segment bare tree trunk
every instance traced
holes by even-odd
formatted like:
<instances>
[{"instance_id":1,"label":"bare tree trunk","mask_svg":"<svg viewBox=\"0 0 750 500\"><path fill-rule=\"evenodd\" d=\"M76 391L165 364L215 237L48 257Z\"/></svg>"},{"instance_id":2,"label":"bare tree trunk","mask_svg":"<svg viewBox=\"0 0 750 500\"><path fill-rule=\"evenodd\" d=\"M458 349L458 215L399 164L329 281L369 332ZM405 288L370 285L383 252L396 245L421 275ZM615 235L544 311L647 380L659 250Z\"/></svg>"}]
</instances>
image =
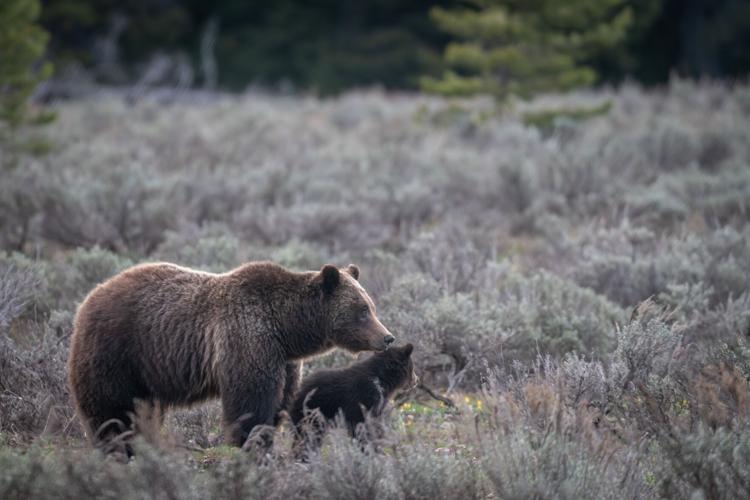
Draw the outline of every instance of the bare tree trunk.
<instances>
[{"instance_id":1,"label":"bare tree trunk","mask_svg":"<svg viewBox=\"0 0 750 500\"><path fill-rule=\"evenodd\" d=\"M218 18L212 17L207 23L203 31L201 38L200 50L201 58L201 69L203 76L203 87L207 90L215 90L218 82L218 72L215 54L215 45L218 34L219 24Z\"/></svg>"}]
</instances>

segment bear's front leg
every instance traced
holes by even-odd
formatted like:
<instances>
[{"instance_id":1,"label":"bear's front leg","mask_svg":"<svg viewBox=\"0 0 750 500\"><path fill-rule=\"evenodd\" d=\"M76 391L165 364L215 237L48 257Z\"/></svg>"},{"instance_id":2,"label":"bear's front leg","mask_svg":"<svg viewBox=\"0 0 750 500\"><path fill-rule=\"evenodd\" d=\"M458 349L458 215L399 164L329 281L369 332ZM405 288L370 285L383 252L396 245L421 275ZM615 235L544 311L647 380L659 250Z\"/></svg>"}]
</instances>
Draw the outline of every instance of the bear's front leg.
<instances>
[{"instance_id":1,"label":"bear's front leg","mask_svg":"<svg viewBox=\"0 0 750 500\"><path fill-rule=\"evenodd\" d=\"M261 368L254 370L250 373L235 374L221 389L221 398L227 439L234 446L242 447L254 430L263 431L262 441L265 447L270 447L272 440L265 432L273 432L275 417L281 401L285 378L285 366L281 364L275 367ZM265 430L257 426L269 426Z\"/></svg>"},{"instance_id":2,"label":"bear's front leg","mask_svg":"<svg viewBox=\"0 0 750 500\"><path fill-rule=\"evenodd\" d=\"M302 373L303 362L301 361L286 362L285 371L285 382L280 405L275 416L274 425L277 427L281 419L281 412L290 410L288 407L291 403L298 389Z\"/></svg>"}]
</instances>

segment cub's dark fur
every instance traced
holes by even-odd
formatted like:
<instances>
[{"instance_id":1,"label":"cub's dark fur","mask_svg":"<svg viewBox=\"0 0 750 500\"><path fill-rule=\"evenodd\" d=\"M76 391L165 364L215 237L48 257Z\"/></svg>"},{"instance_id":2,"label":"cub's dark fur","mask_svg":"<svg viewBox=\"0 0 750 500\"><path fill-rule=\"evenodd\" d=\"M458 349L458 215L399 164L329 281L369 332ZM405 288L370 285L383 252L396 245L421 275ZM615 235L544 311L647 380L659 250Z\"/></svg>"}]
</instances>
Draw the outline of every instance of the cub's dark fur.
<instances>
[{"instance_id":1,"label":"cub's dark fur","mask_svg":"<svg viewBox=\"0 0 750 500\"><path fill-rule=\"evenodd\" d=\"M242 446L254 426L276 424L278 411L287 405L298 384L302 359L339 347L352 351L384 350L394 338L376 317L373 302L358 282L359 270L355 265L341 270L328 264L318 272L292 272L270 262L251 262L225 274L212 274L165 263L139 265L117 275L91 291L76 312L68 364L69 382L79 415L91 439L97 444L130 427L136 403L156 408L185 405L216 397L221 398L227 437L233 445Z\"/></svg>"},{"instance_id":2,"label":"cub's dark fur","mask_svg":"<svg viewBox=\"0 0 750 500\"><path fill-rule=\"evenodd\" d=\"M318 444L326 422L333 421L340 413L346 423L352 436L357 434L357 425L364 422L366 414L376 417L380 415L388 401L397 390L414 386L417 381L411 357L413 345L407 344L402 347L393 347L384 352L377 353L364 360L342 369L321 370L304 379L289 410L289 416L295 426L298 437L312 447Z\"/></svg>"}]
</instances>

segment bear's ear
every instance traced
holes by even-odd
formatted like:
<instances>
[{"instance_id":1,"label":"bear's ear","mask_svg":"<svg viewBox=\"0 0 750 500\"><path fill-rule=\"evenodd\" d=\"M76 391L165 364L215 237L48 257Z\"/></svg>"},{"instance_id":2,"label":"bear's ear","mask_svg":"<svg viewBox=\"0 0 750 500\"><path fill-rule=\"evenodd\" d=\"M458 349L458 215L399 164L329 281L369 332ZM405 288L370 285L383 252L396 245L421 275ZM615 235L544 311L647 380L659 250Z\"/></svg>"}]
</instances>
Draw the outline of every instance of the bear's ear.
<instances>
[{"instance_id":1,"label":"bear's ear","mask_svg":"<svg viewBox=\"0 0 750 500\"><path fill-rule=\"evenodd\" d=\"M338 285L340 281L340 273L338 268L332 265L328 264L322 267L320 274L322 278L322 287L325 292L328 293L332 292Z\"/></svg>"},{"instance_id":2,"label":"bear's ear","mask_svg":"<svg viewBox=\"0 0 750 500\"><path fill-rule=\"evenodd\" d=\"M359 267L353 264L349 264L351 265L347 266L346 270L355 280L359 280L360 272Z\"/></svg>"},{"instance_id":3,"label":"bear's ear","mask_svg":"<svg viewBox=\"0 0 750 500\"><path fill-rule=\"evenodd\" d=\"M414 347L412 343L408 343L402 348L402 352L405 358L407 358L411 355L413 351L413 347Z\"/></svg>"}]
</instances>

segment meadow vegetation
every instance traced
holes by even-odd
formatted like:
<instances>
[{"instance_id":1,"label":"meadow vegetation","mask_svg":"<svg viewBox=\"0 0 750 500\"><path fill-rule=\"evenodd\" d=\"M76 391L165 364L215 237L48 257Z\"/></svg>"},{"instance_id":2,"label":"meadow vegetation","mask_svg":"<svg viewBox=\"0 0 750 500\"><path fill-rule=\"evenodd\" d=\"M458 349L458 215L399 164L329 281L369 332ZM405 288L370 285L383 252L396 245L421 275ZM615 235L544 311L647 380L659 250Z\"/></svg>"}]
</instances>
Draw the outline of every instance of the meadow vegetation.
<instances>
[{"instance_id":1,"label":"meadow vegetation","mask_svg":"<svg viewBox=\"0 0 750 500\"><path fill-rule=\"evenodd\" d=\"M52 148L48 155L20 155L0 176L0 498L547 498L739 498L750 496L750 86L673 81L663 89L646 91L637 86L545 97L516 105L501 116L485 116L489 101L480 98L452 101L430 96L355 92L330 100L249 93L240 96L154 93L133 104L114 91L56 106L57 120L42 132ZM290 430L281 428L272 453L262 459L221 445L218 404L173 412L161 431L145 432L129 465L106 459L86 445L69 401L64 367L75 306L95 284L136 262L164 260L217 272L256 259L270 259L295 269L318 269L323 263L358 264L384 324L401 340L415 343L414 359L424 386L455 404L437 401L420 388L399 397L382 440L364 452L342 432L332 432L320 454L303 465L290 456ZM552 107L591 107L611 102L608 112L581 122L560 118L541 130L524 124L522 114ZM350 357L337 352L313 361L306 370L347 363Z\"/></svg>"}]
</instances>

